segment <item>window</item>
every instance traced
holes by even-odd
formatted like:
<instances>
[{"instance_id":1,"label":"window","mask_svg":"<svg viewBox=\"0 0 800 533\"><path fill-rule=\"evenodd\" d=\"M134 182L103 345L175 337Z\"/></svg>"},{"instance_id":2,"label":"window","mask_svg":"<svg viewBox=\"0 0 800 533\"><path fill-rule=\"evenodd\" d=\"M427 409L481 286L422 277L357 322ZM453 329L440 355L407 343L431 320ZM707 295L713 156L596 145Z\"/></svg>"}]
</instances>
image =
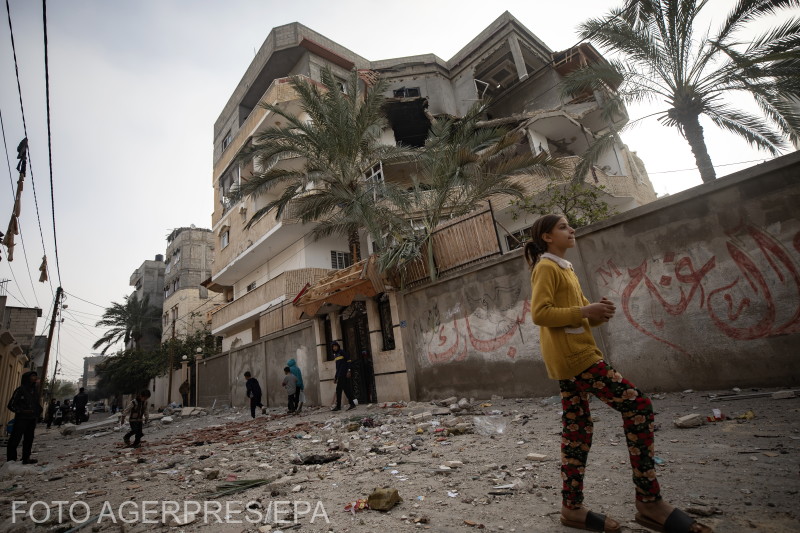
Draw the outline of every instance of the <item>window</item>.
<instances>
[{"instance_id":1,"label":"window","mask_svg":"<svg viewBox=\"0 0 800 533\"><path fill-rule=\"evenodd\" d=\"M393 331L392 317L389 297L385 292L377 297L378 309L380 323L380 327L383 339L383 351L394 350L395 348L395 341Z\"/></svg>"},{"instance_id":2,"label":"window","mask_svg":"<svg viewBox=\"0 0 800 533\"><path fill-rule=\"evenodd\" d=\"M227 247L229 243L229 230L225 230L220 236L220 248L223 249Z\"/></svg>"},{"instance_id":3,"label":"window","mask_svg":"<svg viewBox=\"0 0 800 533\"><path fill-rule=\"evenodd\" d=\"M381 162L379 161L363 173L367 190L371 190L374 200L377 201L383 197L383 192L384 176Z\"/></svg>"},{"instance_id":4,"label":"window","mask_svg":"<svg viewBox=\"0 0 800 533\"><path fill-rule=\"evenodd\" d=\"M331 349L331 343L333 342L332 329L330 318L327 314L322 320L323 324L324 338L325 360L330 361L334 359Z\"/></svg>"},{"instance_id":5,"label":"window","mask_svg":"<svg viewBox=\"0 0 800 533\"><path fill-rule=\"evenodd\" d=\"M348 92L347 87L347 83L343 79L336 77L336 82L340 90L343 94L347 94Z\"/></svg>"},{"instance_id":6,"label":"window","mask_svg":"<svg viewBox=\"0 0 800 533\"><path fill-rule=\"evenodd\" d=\"M232 132L233 131L229 130L228 131L225 135L222 141L222 151L226 151L224 150L231 144L232 140Z\"/></svg>"},{"instance_id":7,"label":"window","mask_svg":"<svg viewBox=\"0 0 800 533\"><path fill-rule=\"evenodd\" d=\"M348 267L352 265L351 257L348 252L335 251L331 251L331 269L343 269Z\"/></svg>"},{"instance_id":8,"label":"window","mask_svg":"<svg viewBox=\"0 0 800 533\"><path fill-rule=\"evenodd\" d=\"M255 289L256 287L256 283L255 281L246 286L246 291L249 292Z\"/></svg>"},{"instance_id":9,"label":"window","mask_svg":"<svg viewBox=\"0 0 800 533\"><path fill-rule=\"evenodd\" d=\"M419 87L412 87L410 88L402 87L393 91L393 96L397 98L405 98L418 97L421 95Z\"/></svg>"},{"instance_id":10,"label":"window","mask_svg":"<svg viewBox=\"0 0 800 533\"><path fill-rule=\"evenodd\" d=\"M231 199L232 191L236 189L240 183L240 177L241 173L238 164L234 164L219 178L218 183L220 202L223 208L223 212L227 212L232 207L233 203Z\"/></svg>"}]
</instances>

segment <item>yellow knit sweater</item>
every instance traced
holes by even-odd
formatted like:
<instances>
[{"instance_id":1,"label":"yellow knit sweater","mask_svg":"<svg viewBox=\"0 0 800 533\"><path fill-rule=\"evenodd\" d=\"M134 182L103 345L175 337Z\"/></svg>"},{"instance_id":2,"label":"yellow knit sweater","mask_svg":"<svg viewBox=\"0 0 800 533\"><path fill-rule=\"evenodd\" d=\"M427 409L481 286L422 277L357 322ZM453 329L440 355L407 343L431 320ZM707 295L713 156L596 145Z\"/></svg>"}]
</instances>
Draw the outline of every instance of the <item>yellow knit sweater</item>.
<instances>
[{"instance_id":1,"label":"yellow knit sweater","mask_svg":"<svg viewBox=\"0 0 800 533\"><path fill-rule=\"evenodd\" d=\"M540 327L540 341L542 355L550 378L559 380L572 378L598 361L602 359L602 354L596 345L590 327L600 325L582 317L581 307L590 304L581 291L577 276L571 268L564 268L552 260L542 257L535 266L531 275L531 309L533 322Z\"/></svg>"}]
</instances>

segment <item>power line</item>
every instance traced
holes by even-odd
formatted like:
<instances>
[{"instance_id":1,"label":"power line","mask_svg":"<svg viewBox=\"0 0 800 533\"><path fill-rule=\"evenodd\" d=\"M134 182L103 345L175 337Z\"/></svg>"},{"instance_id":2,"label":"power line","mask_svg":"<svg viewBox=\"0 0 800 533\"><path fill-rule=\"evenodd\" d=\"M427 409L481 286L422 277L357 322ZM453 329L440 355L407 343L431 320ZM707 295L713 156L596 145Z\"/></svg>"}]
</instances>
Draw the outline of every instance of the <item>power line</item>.
<instances>
[{"instance_id":1,"label":"power line","mask_svg":"<svg viewBox=\"0 0 800 533\"><path fill-rule=\"evenodd\" d=\"M56 262L56 269L60 286L62 284L61 279L55 217L55 208L53 175L51 129L50 95L49 72L48 47L46 4L46 0L42 0L43 20L44 52L45 82L46 96L47 138L48 148L49 170L51 197L51 207L53 231L53 238Z\"/></svg>"},{"instance_id":2,"label":"power line","mask_svg":"<svg viewBox=\"0 0 800 533\"><path fill-rule=\"evenodd\" d=\"M652 172L647 171L648 175L657 174L671 173L689 171L697 171L699 167L691 167L693 168L671 170ZM755 160L744 161L722 164L714 164L713 167L721 167L758 162L765 162L765 159L757 159Z\"/></svg>"},{"instance_id":3,"label":"power line","mask_svg":"<svg viewBox=\"0 0 800 533\"><path fill-rule=\"evenodd\" d=\"M86 300L66 291L64 291L64 293L79 300L92 305L105 309L107 307L102 305Z\"/></svg>"},{"instance_id":4,"label":"power line","mask_svg":"<svg viewBox=\"0 0 800 533\"><path fill-rule=\"evenodd\" d=\"M8 23L15 69L15 75L17 84L19 99L21 113L25 138L28 138L27 128L24 109L19 72L15 43L13 32L13 27L10 12L9 0L6 0L6 6ZM28 165L34 199L34 203L43 251L43 253L46 257L46 249L39 211L34 176L32 158L30 155L30 143L27 148L28 154ZM51 281L50 283L51 289L51 293L54 293Z\"/></svg>"}]
</instances>

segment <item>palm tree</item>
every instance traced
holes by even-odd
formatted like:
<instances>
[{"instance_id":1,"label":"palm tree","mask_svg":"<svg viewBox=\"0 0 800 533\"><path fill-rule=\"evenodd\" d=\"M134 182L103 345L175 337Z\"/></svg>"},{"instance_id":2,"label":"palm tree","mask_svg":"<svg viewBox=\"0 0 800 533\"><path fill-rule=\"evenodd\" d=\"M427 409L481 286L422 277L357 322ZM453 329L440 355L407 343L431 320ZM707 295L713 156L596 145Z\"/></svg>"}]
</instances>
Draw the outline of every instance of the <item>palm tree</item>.
<instances>
[{"instance_id":1,"label":"palm tree","mask_svg":"<svg viewBox=\"0 0 800 533\"><path fill-rule=\"evenodd\" d=\"M418 155L413 186L409 192L386 189L386 200L395 206L393 213L405 213L404 217L385 217L388 227L384 232L391 236L381 257L380 267L385 270L393 266L399 267L422 256L424 249L431 279L435 280L437 276L431 239L436 228L447 219L460 216L476 209L480 203L497 196L523 197L525 190L519 182L519 177L533 174L553 178L562 178L564 167L546 152L533 156L523 132L483 125L480 120L485 113L486 105L475 105L462 118L438 118L433 121L426 144Z\"/></svg>"},{"instance_id":2,"label":"palm tree","mask_svg":"<svg viewBox=\"0 0 800 533\"><path fill-rule=\"evenodd\" d=\"M751 145L775 155L785 146L784 137L797 142L800 129L800 114L790 100L800 94L800 19L791 18L751 39L741 37L741 31L765 16L779 14L800 4L800 0L741 0L736 2L715 34L695 35L698 17L707 4L707 0L627 0L623 8L613 10L604 18L588 20L579 26L580 36L622 56L620 60L590 65L567 76L562 87L565 94L575 95L589 89L607 92L606 88L619 86L619 90L611 96L606 110L610 115L619 111L621 104L661 99L668 106L655 114L664 125L677 128L690 145L703 182L713 181L716 176L705 142L699 118L702 114L717 126L743 138ZM758 115L737 109L726 98L736 93L752 96L762 113ZM613 129L601 140L600 145L615 141L616 133ZM598 146L584 157L602 151L604 146Z\"/></svg>"},{"instance_id":3,"label":"palm tree","mask_svg":"<svg viewBox=\"0 0 800 533\"><path fill-rule=\"evenodd\" d=\"M147 335L160 338L161 334L160 323L161 310L149 303L149 295L145 295L141 301L135 294L130 296L125 296L123 304L112 302L111 306L105 309L103 316L96 324L97 327L107 327L111 328L93 345L94 350L105 345L101 353L105 354L108 349L119 341L123 341L126 346L132 342L135 350L139 350L141 339Z\"/></svg>"},{"instance_id":4,"label":"palm tree","mask_svg":"<svg viewBox=\"0 0 800 533\"><path fill-rule=\"evenodd\" d=\"M237 194L242 196L263 194L282 186L279 196L254 213L248 227L270 210L275 209L275 218L281 217L289 205L303 223L317 223L311 234L315 239L334 234L347 236L353 263L361 259L359 231L368 223L374 203L374 184L365 181L365 171L381 160L386 163L408 156L408 150L380 143L380 134L386 122L382 109L387 82L380 80L368 90L361 91L357 71L353 70L344 88L328 68L321 75L321 86L302 77L293 77L290 84L299 96L302 110L309 116L307 120L289 113L280 107L265 103L260 105L286 121L284 126L271 128L255 136L252 147L239 156L240 161L254 159L255 168L262 169L243 182ZM296 169L279 167L281 159L302 158L302 166Z\"/></svg>"}]
</instances>

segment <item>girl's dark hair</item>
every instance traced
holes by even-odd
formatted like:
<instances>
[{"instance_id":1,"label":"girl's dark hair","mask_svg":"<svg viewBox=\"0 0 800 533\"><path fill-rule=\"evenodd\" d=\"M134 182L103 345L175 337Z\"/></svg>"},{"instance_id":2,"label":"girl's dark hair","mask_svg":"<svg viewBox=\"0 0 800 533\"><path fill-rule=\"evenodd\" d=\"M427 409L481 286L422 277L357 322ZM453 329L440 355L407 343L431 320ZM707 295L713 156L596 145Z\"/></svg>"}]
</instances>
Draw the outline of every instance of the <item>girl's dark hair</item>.
<instances>
[{"instance_id":1,"label":"girl's dark hair","mask_svg":"<svg viewBox=\"0 0 800 533\"><path fill-rule=\"evenodd\" d=\"M539 260L540 256L548 250L547 244L542 238L542 234L551 232L556 225L564 216L559 215L549 214L541 217L535 221L531 229L531 233L532 239L526 243L524 250L524 256L531 270Z\"/></svg>"}]
</instances>

